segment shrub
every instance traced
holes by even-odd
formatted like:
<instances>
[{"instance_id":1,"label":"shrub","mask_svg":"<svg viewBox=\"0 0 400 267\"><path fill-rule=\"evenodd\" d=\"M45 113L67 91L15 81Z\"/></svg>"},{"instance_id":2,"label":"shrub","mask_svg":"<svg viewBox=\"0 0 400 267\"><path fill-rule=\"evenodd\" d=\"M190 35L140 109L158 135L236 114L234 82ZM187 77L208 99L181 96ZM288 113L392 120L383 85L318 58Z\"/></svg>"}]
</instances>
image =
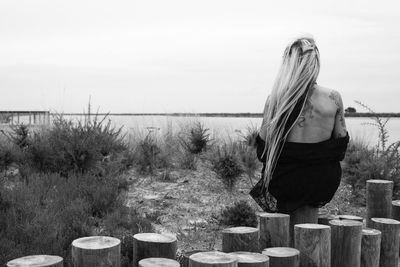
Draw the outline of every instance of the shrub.
<instances>
[{"instance_id":1,"label":"shrub","mask_svg":"<svg viewBox=\"0 0 400 267\"><path fill-rule=\"evenodd\" d=\"M243 135L242 133L242 138L245 143L249 146L251 147L255 147L256 143L256 139L260 131L260 130L258 127L251 124L251 125L246 128L246 131Z\"/></svg>"},{"instance_id":2,"label":"shrub","mask_svg":"<svg viewBox=\"0 0 400 267\"><path fill-rule=\"evenodd\" d=\"M221 146L217 146L212 156L211 160L213 167L213 169L217 174L220 179L222 179L223 183L227 186L228 190L232 190L239 178L243 172L243 169L240 163L240 160L238 156L237 149L237 144L232 142L230 143L225 143Z\"/></svg>"},{"instance_id":3,"label":"shrub","mask_svg":"<svg viewBox=\"0 0 400 267\"><path fill-rule=\"evenodd\" d=\"M211 140L210 138L209 129L204 127L204 125L200 122L195 122L190 128L188 131L186 130L181 133L180 138L181 144L184 149L189 152L193 154L198 154L206 150Z\"/></svg>"},{"instance_id":4,"label":"shrub","mask_svg":"<svg viewBox=\"0 0 400 267\"><path fill-rule=\"evenodd\" d=\"M43 172L58 172L65 176L72 172L86 173L90 171L95 173L101 171L103 162L107 159L112 158L119 153L120 157L128 148L124 141L121 133L121 129L111 128L111 122L104 123L105 117L100 121L96 118L92 121L73 123L72 121L68 121L59 115L54 121L53 127L43 131L34 134L27 151L33 166Z\"/></svg>"},{"instance_id":5,"label":"shrub","mask_svg":"<svg viewBox=\"0 0 400 267\"><path fill-rule=\"evenodd\" d=\"M198 159L195 154L189 153L185 151L184 151L182 152L181 152L179 161L180 165L181 168L189 170L196 170L197 166L197 163Z\"/></svg>"},{"instance_id":6,"label":"shrub","mask_svg":"<svg viewBox=\"0 0 400 267\"><path fill-rule=\"evenodd\" d=\"M121 196L123 190L119 185L122 178L114 176L99 177L92 174L70 174L68 178L63 177L58 174L51 174L31 173L26 182L16 182L11 188L3 183L0 189L1 201L0 233L2 244L16 244L1 251L0 262L4 262L13 258L27 255L48 253L62 256L69 262L70 243L75 239L84 236L91 235L99 220L108 214L124 208Z\"/></svg>"},{"instance_id":7,"label":"shrub","mask_svg":"<svg viewBox=\"0 0 400 267\"><path fill-rule=\"evenodd\" d=\"M0 194L4 197L8 204L6 208L2 210L0 218L0 228L1 244L6 244L7 248L1 248L0 262L4 263L13 258L34 254L55 254L67 258L69 254L69 248L73 239L90 234L89 213L89 203L79 197L78 191L73 184L69 184L65 179L55 174L36 174L30 176L29 184L20 182L11 187L2 186ZM13 243L16 246L8 246Z\"/></svg>"},{"instance_id":8,"label":"shrub","mask_svg":"<svg viewBox=\"0 0 400 267\"><path fill-rule=\"evenodd\" d=\"M220 224L230 226L241 226L256 227L258 223L256 214L253 208L245 201L241 199L241 201L236 202L231 206L225 208L221 212L219 220Z\"/></svg>"},{"instance_id":9,"label":"shrub","mask_svg":"<svg viewBox=\"0 0 400 267\"><path fill-rule=\"evenodd\" d=\"M28 146L29 142L28 138L30 133L29 130L28 126L23 124L18 124L20 125L14 125L10 127L11 131L12 132L6 132L2 131L3 134L14 144L21 148Z\"/></svg>"},{"instance_id":10,"label":"shrub","mask_svg":"<svg viewBox=\"0 0 400 267\"><path fill-rule=\"evenodd\" d=\"M161 150L155 138L152 133L148 133L143 140L140 140L137 146L136 155L137 159L137 163L140 173L147 173L152 174L157 167L160 156Z\"/></svg>"},{"instance_id":11,"label":"shrub","mask_svg":"<svg viewBox=\"0 0 400 267\"><path fill-rule=\"evenodd\" d=\"M237 148L240 160L244 171L247 175L249 179L252 186L254 185L252 179L255 175L255 172L259 170L261 164L258 159L257 156L256 152L255 147L250 145L252 144L247 141L246 139L244 142L238 142L237 144Z\"/></svg>"},{"instance_id":12,"label":"shrub","mask_svg":"<svg viewBox=\"0 0 400 267\"><path fill-rule=\"evenodd\" d=\"M383 120L367 106L359 102L357 102L373 114L372 118L375 122L371 124L378 128L379 138L376 147L369 147L361 142L351 142L349 145L344 162L344 166L343 170L344 176L344 181L352 187L353 199L354 202L360 205L365 205L365 197L366 181L370 179L377 179L390 180L394 182L393 196L396 198L400 197L400 156L399 152L400 142L397 142L387 145L387 141L389 136L386 126L388 119Z\"/></svg>"},{"instance_id":13,"label":"shrub","mask_svg":"<svg viewBox=\"0 0 400 267\"><path fill-rule=\"evenodd\" d=\"M5 146L2 144L0 144L0 171L4 171L5 170L13 163L15 159L11 149L10 148Z\"/></svg>"}]
</instances>

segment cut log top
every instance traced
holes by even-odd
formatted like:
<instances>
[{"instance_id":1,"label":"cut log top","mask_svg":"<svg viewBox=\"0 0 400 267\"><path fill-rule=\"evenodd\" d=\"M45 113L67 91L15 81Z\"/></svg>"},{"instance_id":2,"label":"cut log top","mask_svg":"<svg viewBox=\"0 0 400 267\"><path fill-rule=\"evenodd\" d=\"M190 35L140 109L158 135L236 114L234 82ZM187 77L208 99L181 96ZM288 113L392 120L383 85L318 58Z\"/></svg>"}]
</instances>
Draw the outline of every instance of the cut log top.
<instances>
[{"instance_id":1,"label":"cut log top","mask_svg":"<svg viewBox=\"0 0 400 267\"><path fill-rule=\"evenodd\" d=\"M85 237L77 239L72 242L72 246L75 247L83 249L104 249L114 247L120 244L121 243L119 239L113 237L103 236L93 236L89 237Z\"/></svg>"},{"instance_id":2,"label":"cut log top","mask_svg":"<svg viewBox=\"0 0 400 267\"><path fill-rule=\"evenodd\" d=\"M222 264L233 263L238 261L238 259L236 256L221 252L215 251L211 251L209 252L204 252L196 253L190 256L190 260L192 260L199 263L214 264Z\"/></svg>"},{"instance_id":3,"label":"cut log top","mask_svg":"<svg viewBox=\"0 0 400 267\"><path fill-rule=\"evenodd\" d=\"M292 257L300 254L299 250L293 248L285 247L276 247L272 248L268 248L264 250L263 250L262 254L273 257L281 257L283 258L288 257Z\"/></svg>"},{"instance_id":4,"label":"cut log top","mask_svg":"<svg viewBox=\"0 0 400 267\"><path fill-rule=\"evenodd\" d=\"M268 213L264 212L262 213L258 213L258 216L264 218L278 218L291 217L287 214L279 213Z\"/></svg>"},{"instance_id":5,"label":"cut log top","mask_svg":"<svg viewBox=\"0 0 400 267\"><path fill-rule=\"evenodd\" d=\"M33 255L31 256L27 256L16 259L8 262L6 266L8 267L27 266L31 267L44 266L48 266L53 265L59 263L63 261L63 258L59 257L60 256L42 255Z\"/></svg>"},{"instance_id":6,"label":"cut log top","mask_svg":"<svg viewBox=\"0 0 400 267\"><path fill-rule=\"evenodd\" d=\"M310 223L306 224L297 224L294 226L295 228L312 229L320 230L330 228L329 226L320 224L313 224Z\"/></svg>"},{"instance_id":7,"label":"cut log top","mask_svg":"<svg viewBox=\"0 0 400 267\"><path fill-rule=\"evenodd\" d=\"M363 218L358 216L348 215L338 215L339 220L348 220L363 221Z\"/></svg>"},{"instance_id":8,"label":"cut log top","mask_svg":"<svg viewBox=\"0 0 400 267\"><path fill-rule=\"evenodd\" d=\"M332 220L328 223L331 225L338 226L343 226L347 227L346 226L350 227L355 226L361 226L361 228L363 224L361 222L352 220Z\"/></svg>"},{"instance_id":9,"label":"cut log top","mask_svg":"<svg viewBox=\"0 0 400 267\"><path fill-rule=\"evenodd\" d=\"M228 228L223 230L222 233L235 233L239 234L252 233L260 231L257 229L259 228L249 227L231 227L233 228Z\"/></svg>"},{"instance_id":10,"label":"cut log top","mask_svg":"<svg viewBox=\"0 0 400 267\"><path fill-rule=\"evenodd\" d=\"M394 182L392 181L386 180L372 179L371 180L367 180L367 183L373 183L386 184L390 184Z\"/></svg>"},{"instance_id":11,"label":"cut log top","mask_svg":"<svg viewBox=\"0 0 400 267\"><path fill-rule=\"evenodd\" d=\"M373 218L370 220L377 223L386 224L395 225L400 224L400 221L392 219L386 218Z\"/></svg>"},{"instance_id":12,"label":"cut log top","mask_svg":"<svg viewBox=\"0 0 400 267\"><path fill-rule=\"evenodd\" d=\"M138 233L140 234L135 234L133 237L137 240L145 242L164 243L171 243L176 241L177 240L176 237L168 236L155 233Z\"/></svg>"},{"instance_id":13,"label":"cut log top","mask_svg":"<svg viewBox=\"0 0 400 267\"><path fill-rule=\"evenodd\" d=\"M176 261L171 259L165 258L147 258L139 261L139 263L138 263L140 267L180 267L180 266L179 262Z\"/></svg>"},{"instance_id":14,"label":"cut log top","mask_svg":"<svg viewBox=\"0 0 400 267\"><path fill-rule=\"evenodd\" d=\"M239 252L234 252L228 253L235 256L238 258L238 262L241 263L263 263L269 261L269 257L267 255L258 253L249 252L241 251L237 251Z\"/></svg>"},{"instance_id":15,"label":"cut log top","mask_svg":"<svg viewBox=\"0 0 400 267\"><path fill-rule=\"evenodd\" d=\"M400 200L394 200L393 202L392 200L392 205L395 206L400 206Z\"/></svg>"},{"instance_id":16,"label":"cut log top","mask_svg":"<svg viewBox=\"0 0 400 267\"><path fill-rule=\"evenodd\" d=\"M381 233L381 231L375 229L367 228L366 229L362 229L362 235L380 235Z\"/></svg>"}]
</instances>

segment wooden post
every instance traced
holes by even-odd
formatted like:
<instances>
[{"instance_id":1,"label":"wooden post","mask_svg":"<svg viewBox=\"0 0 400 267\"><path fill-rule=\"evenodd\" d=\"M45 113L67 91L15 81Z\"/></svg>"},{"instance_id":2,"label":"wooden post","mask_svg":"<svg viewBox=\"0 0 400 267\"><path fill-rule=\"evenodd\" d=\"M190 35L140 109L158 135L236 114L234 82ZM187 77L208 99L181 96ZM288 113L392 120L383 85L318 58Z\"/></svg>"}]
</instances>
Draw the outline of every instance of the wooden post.
<instances>
[{"instance_id":1,"label":"wooden post","mask_svg":"<svg viewBox=\"0 0 400 267\"><path fill-rule=\"evenodd\" d=\"M363 223L363 218L358 216L348 215L338 215L338 219L341 220L350 220L357 221Z\"/></svg>"},{"instance_id":2,"label":"wooden post","mask_svg":"<svg viewBox=\"0 0 400 267\"><path fill-rule=\"evenodd\" d=\"M183 252L182 255L182 263L181 261L182 267L189 267L189 260L190 256L196 253L205 252L207 251L201 250L192 250L194 251Z\"/></svg>"},{"instance_id":3,"label":"wooden post","mask_svg":"<svg viewBox=\"0 0 400 267\"><path fill-rule=\"evenodd\" d=\"M260 242L260 250L271 247L288 247L290 243L289 229L290 221L290 216L286 214L276 213L258 213L259 220Z\"/></svg>"},{"instance_id":4,"label":"wooden post","mask_svg":"<svg viewBox=\"0 0 400 267\"><path fill-rule=\"evenodd\" d=\"M192 256L194 254L201 252L206 252L205 250L195 249L197 250L186 251L182 252L182 256L181 254L182 259L181 261L182 267L189 267L189 260L190 256Z\"/></svg>"},{"instance_id":5,"label":"wooden post","mask_svg":"<svg viewBox=\"0 0 400 267\"><path fill-rule=\"evenodd\" d=\"M392 217L390 218L397 220L399 220L400 222L400 200L396 200L392 201Z\"/></svg>"},{"instance_id":6,"label":"wooden post","mask_svg":"<svg viewBox=\"0 0 400 267\"><path fill-rule=\"evenodd\" d=\"M31 256L27 256L12 260L12 261L7 262L6 266L9 267L21 267L19 266L30 267L44 266L53 267L63 267L63 258L59 257L60 256L42 255L33 255Z\"/></svg>"},{"instance_id":7,"label":"wooden post","mask_svg":"<svg viewBox=\"0 0 400 267\"><path fill-rule=\"evenodd\" d=\"M290 231L291 246L295 245L294 244L294 225L299 224L305 224L309 223L313 224L317 224L318 220L318 213L319 209L309 206L304 206L300 208L299 208L292 213L290 215L290 227L289 231Z\"/></svg>"},{"instance_id":8,"label":"wooden post","mask_svg":"<svg viewBox=\"0 0 400 267\"><path fill-rule=\"evenodd\" d=\"M371 218L391 218L392 214L392 203L393 183L392 181L384 180L368 180L366 188L367 190L367 219L366 223L367 227L371 228Z\"/></svg>"},{"instance_id":9,"label":"wooden post","mask_svg":"<svg viewBox=\"0 0 400 267\"><path fill-rule=\"evenodd\" d=\"M363 229L362 232L361 255L361 266L364 267L379 267L380 256L381 238L381 232L375 229Z\"/></svg>"},{"instance_id":10,"label":"wooden post","mask_svg":"<svg viewBox=\"0 0 400 267\"><path fill-rule=\"evenodd\" d=\"M331 266L333 267L350 266L359 267L361 258L361 247L362 227L362 223L358 221L348 220L330 220L331 234Z\"/></svg>"},{"instance_id":11,"label":"wooden post","mask_svg":"<svg viewBox=\"0 0 400 267\"><path fill-rule=\"evenodd\" d=\"M379 266L381 267L398 266L399 258L399 242L400 226L400 222L396 220L385 218L372 218L371 221L372 228L380 231L381 233L380 263Z\"/></svg>"},{"instance_id":12,"label":"wooden post","mask_svg":"<svg viewBox=\"0 0 400 267\"><path fill-rule=\"evenodd\" d=\"M300 265L303 267L312 267L316 266L321 267L330 267L331 261L331 231L329 226L317 224L297 224L294 228L294 244L296 249L300 251Z\"/></svg>"},{"instance_id":13,"label":"wooden post","mask_svg":"<svg viewBox=\"0 0 400 267\"><path fill-rule=\"evenodd\" d=\"M29 113L29 125L33 124L32 123L31 113Z\"/></svg>"},{"instance_id":14,"label":"wooden post","mask_svg":"<svg viewBox=\"0 0 400 267\"><path fill-rule=\"evenodd\" d=\"M196 253L190 256L189 259L189 266L192 267L209 267L213 266L220 267L237 267L238 262L238 258L236 256L221 252L215 251L209 251L211 252L206 252Z\"/></svg>"},{"instance_id":15,"label":"wooden post","mask_svg":"<svg viewBox=\"0 0 400 267\"><path fill-rule=\"evenodd\" d=\"M175 260L170 259L166 258L147 258L139 261L139 264L138 262L139 267L180 267L180 263Z\"/></svg>"},{"instance_id":16,"label":"wooden post","mask_svg":"<svg viewBox=\"0 0 400 267\"><path fill-rule=\"evenodd\" d=\"M241 252L232 252L228 254L235 255L238 259L238 267L269 267L269 258L267 255L258 253L239 251Z\"/></svg>"},{"instance_id":17,"label":"wooden post","mask_svg":"<svg viewBox=\"0 0 400 267\"><path fill-rule=\"evenodd\" d=\"M133 236L133 266L137 267L140 260L145 258L160 257L164 258L175 259L177 248L177 241L176 237L169 236L153 233L140 233Z\"/></svg>"},{"instance_id":18,"label":"wooden post","mask_svg":"<svg viewBox=\"0 0 400 267\"><path fill-rule=\"evenodd\" d=\"M121 243L119 239L113 237L103 236L93 236L89 237L85 237L77 239L72 242L72 261L74 267L88 267L105 266L120 267L120 247Z\"/></svg>"},{"instance_id":19,"label":"wooden post","mask_svg":"<svg viewBox=\"0 0 400 267\"><path fill-rule=\"evenodd\" d=\"M300 253L301 252L296 249L287 247L277 247L273 248L268 248L262 251L262 254L267 255L269 258L271 267L299 267L300 265Z\"/></svg>"},{"instance_id":20,"label":"wooden post","mask_svg":"<svg viewBox=\"0 0 400 267\"><path fill-rule=\"evenodd\" d=\"M222 251L227 253L230 252L241 251L256 252L260 252L259 245L259 231L257 228L249 227L233 227L231 228L227 228L222 231Z\"/></svg>"},{"instance_id":21,"label":"wooden post","mask_svg":"<svg viewBox=\"0 0 400 267\"><path fill-rule=\"evenodd\" d=\"M330 214L321 214L323 215L319 215L318 220L318 224L327 225L329 225L329 221L333 220L338 219L338 216Z\"/></svg>"}]
</instances>

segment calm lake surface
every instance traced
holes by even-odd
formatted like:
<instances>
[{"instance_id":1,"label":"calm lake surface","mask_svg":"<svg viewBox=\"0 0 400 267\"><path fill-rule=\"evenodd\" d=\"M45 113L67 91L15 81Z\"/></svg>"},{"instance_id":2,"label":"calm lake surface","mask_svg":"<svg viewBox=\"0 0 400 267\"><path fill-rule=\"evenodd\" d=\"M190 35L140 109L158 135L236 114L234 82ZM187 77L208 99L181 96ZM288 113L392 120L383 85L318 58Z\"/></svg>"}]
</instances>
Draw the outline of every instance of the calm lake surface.
<instances>
[{"instance_id":1,"label":"calm lake surface","mask_svg":"<svg viewBox=\"0 0 400 267\"><path fill-rule=\"evenodd\" d=\"M186 127L196 122L201 122L205 128L208 128L212 138L221 138L225 139L229 137L234 139L239 138L246 133L248 128L258 127L261 124L262 118L234 117L188 117L166 116L122 116L110 115L105 119L111 121L112 125L118 127L123 127L123 131L132 137L138 134L146 134L150 131L157 134L163 134L169 131L176 133L186 126ZM346 118L346 122L350 137L354 140L359 140L370 145L376 145L378 141L378 128L370 124L375 122L370 118ZM389 144L393 142L400 141L400 118L390 118L387 124L387 128L389 135ZM75 120L73 121L85 120L84 116L77 116L65 116L65 118ZM21 123L28 123L29 119L21 117ZM99 116L100 120L105 116Z\"/></svg>"},{"instance_id":2,"label":"calm lake surface","mask_svg":"<svg viewBox=\"0 0 400 267\"><path fill-rule=\"evenodd\" d=\"M113 125L119 127L123 126L124 131L132 134L140 132L145 134L150 131L158 132L160 135L170 130L176 132L183 127L195 122L201 122L205 127L209 129L213 138L225 138L229 136L232 138L239 138L246 132L249 127L255 127L261 125L262 118L227 117L186 117L164 116L109 116L108 119L110 119ZM370 118L346 118L346 122L351 138L355 140L359 140L371 145L376 145L378 140L378 127L369 124L375 121ZM390 118L386 128L389 134L389 143L395 142L400 140L400 118ZM83 119L83 117L74 116L73 119Z\"/></svg>"}]
</instances>

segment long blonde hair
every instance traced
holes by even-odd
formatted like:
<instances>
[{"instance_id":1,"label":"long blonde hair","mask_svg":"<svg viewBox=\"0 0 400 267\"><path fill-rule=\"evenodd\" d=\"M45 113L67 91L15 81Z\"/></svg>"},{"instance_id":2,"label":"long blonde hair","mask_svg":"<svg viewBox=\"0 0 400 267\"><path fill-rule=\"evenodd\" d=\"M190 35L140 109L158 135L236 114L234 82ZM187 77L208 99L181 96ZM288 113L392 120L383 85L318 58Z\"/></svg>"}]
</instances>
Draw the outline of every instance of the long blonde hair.
<instances>
[{"instance_id":1,"label":"long blonde hair","mask_svg":"<svg viewBox=\"0 0 400 267\"><path fill-rule=\"evenodd\" d=\"M263 126L267 128L265 136L261 136L265 141L266 145L263 152L266 157L266 162L264 176L264 186L268 187L271 178L283 147L285 141L296 120L302 112L310 90L316 82L319 73L320 65L319 52L312 37L299 37L292 41L286 48L283 57L283 61L274 84L271 94L268 98L264 112ZM295 115L295 120L291 119L289 123L289 118L299 104L301 108Z\"/></svg>"}]
</instances>

